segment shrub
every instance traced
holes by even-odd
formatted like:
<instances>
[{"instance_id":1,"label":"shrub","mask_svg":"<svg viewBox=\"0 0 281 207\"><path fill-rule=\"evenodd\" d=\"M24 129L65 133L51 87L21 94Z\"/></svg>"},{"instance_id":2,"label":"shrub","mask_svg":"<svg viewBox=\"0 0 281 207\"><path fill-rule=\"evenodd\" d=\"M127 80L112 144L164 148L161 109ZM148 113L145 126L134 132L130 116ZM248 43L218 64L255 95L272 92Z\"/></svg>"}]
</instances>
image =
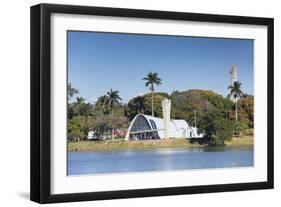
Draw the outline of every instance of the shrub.
<instances>
[{"instance_id":1,"label":"shrub","mask_svg":"<svg viewBox=\"0 0 281 207\"><path fill-rule=\"evenodd\" d=\"M218 111L214 111L208 113L203 116L199 124L199 131L204 133L204 137L208 144L216 146L224 145L225 141L229 141L232 137L234 132L235 126L235 124L231 121L227 119L222 117L221 113L217 112Z\"/></svg>"},{"instance_id":2,"label":"shrub","mask_svg":"<svg viewBox=\"0 0 281 207\"><path fill-rule=\"evenodd\" d=\"M236 135L240 136L242 135L246 135L248 131L249 127L247 126L249 125L243 122L238 122L236 126Z\"/></svg>"}]
</instances>

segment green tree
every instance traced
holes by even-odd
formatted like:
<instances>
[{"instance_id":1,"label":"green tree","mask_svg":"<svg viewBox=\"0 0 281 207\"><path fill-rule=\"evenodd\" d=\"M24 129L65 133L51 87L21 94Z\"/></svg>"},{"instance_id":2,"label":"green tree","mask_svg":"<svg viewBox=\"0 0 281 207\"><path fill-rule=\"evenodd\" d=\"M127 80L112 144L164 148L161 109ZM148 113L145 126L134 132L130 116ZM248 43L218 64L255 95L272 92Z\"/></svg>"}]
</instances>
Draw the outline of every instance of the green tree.
<instances>
[{"instance_id":1,"label":"green tree","mask_svg":"<svg viewBox=\"0 0 281 207\"><path fill-rule=\"evenodd\" d=\"M149 93L142 96L139 96L134 98L129 101L127 106L126 109L126 115L131 121L137 114L142 113L147 114L151 114L152 110L151 105L152 107L151 100L151 94ZM153 97L154 107L154 116L162 118L162 101L165 97L156 93L155 92Z\"/></svg>"},{"instance_id":2,"label":"green tree","mask_svg":"<svg viewBox=\"0 0 281 207\"><path fill-rule=\"evenodd\" d=\"M119 94L119 91L115 91L111 89L109 90L111 91L107 92L109 106L110 108L111 115L113 118L113 114L114 106L120 103L118 102L122 100L123 99L119 96L118 92ZM112 127L111 129L112 139L114 139L114 128Z\"/></svg>"},{"instance_id":3,"label":"green tree","mask_svg":"<svg viewBox=\"0 0 281 207\"><path fill-rule=\"evenodd\" d=\"M82 97L78 97L77 96L76 101L73 105L74 109L73 109L76 116L81 116L85 117L90 116L92 111L92 107L90 103L86 103L84 98Z\"/></svg>"},{"instance_id":4,"label":"green tree","mask_svg":"<svg viewBox=\"0 0 281 207\"><path fill-rule=\"evenodd\" d=\"M91 130L92 129L99 132L97 133L103 135L107 131L111 131L111 136L113 140L114 138L114 129L119 128L123 128L128 127L128 122L127 118L121 115L121 116L118 115L112 116L109 114L100 114L100 115L96 117L92 117L89 122L89 126Z\"/></svg>"},{"instance_id":5,"label":"green tree","mask_svg":"<svg viewBox=\"0 0 281 207\"><path fill-rule=\"evenodd\" d=\"M68 83L67 90L68 100L69 100L76 95L79 94L79 90L73 87L72 87L71 83Z\"/></svg>"},{"instance_id":6,"label":"green tree","mask_svg":"<svg viewBox=\"0 0 281 207\"><path fill-rule=\"evenodd\" d=\"M113 111L114 105L120 103L118 102L122 100L122 99L119 95L119 93L118 95L119 91L113 91L111 88L109 92L107 92L108 99L108 103L110 107L111 114L113 115Z\"/></svg>"},{"instance_id":7,"label":"green tree","mask_svg":"<svg viewBox=\"0 0 281 207\"><path fill-rule=\"evenodd\" d=\"M111 116L107 114L103 114L103 113L98 116L94 117L91 118L89 122L89 128L98 132L98 134L102 135L103 136L105 131L109 130L108 129L109 118L111 117Z\"/></svg>"},{"instance_id":8,"label":"green tree","mask_svg":"<svg viewBox=\"0 0 281 207\"><path fill-rule=\"evenodd\" d=\"M117 128L121 128L128 127L127 122L128 124L128 121L126 117L122 116L110 116L108 122L107 126L111 129L111 134L112 132L111 136L113 140L115 138L114 131Z\"/></svg>"},{"instance_id":9,"label":"green tree","mask_svg":"<svg viewBox=\"0 0 281 207\"><path fill-rule=\"evenodd\" d=\"M145 101L145 96L138 96L134 98L129 101L127 107L126 112L126 116L129 117L130 121L131 120L138 114L141 113L145 113L146 108Z\"/></svg>"},{"instance_id":10,"label":"green tree","mask_svg":"<svg viewBox=\"0 0 281 207\"><path fill-rule=\"evenodd\" d=\"M230 94L229 92L228 98L233 97L234 97L235 107L235 119L237 125L238 120L238 116L237 105L238 99L242 97L243 95L243 93L241 89L241 83L239 81L235 81L232 85L228 87L230 90Z\"/></svg>"},{"instance_id":11,"label":"green tree","mask_svg":"<svg viewBox=\"0 0 281 207\"><path fill-rule=\"evenodd\" d=\"M216 130L214 135L211 140L211 145L225 145L225 141L230 141L232 138L234 130L234 124L230 120L223 118L219 118L221 119L215 120L214 125L215 130Z\"/></svg>"},{"instance_id":12,"label":"green tree","mask_svg":"<svg viewBox=\"0 0 281 207\"><path fill-rule=\"evenodd\" d=\"M171 110L172 118L181 119L185 119L189 123L194 123L194 111L195 109L198 116L198 118L205 113L210 111L217 110L224 114L224 117L227 117L229 112L226 109L232 105L232 102L220 95L208 90L197 90L194 89L186 91L179 91L172 93L171 98L172 102L172 106Z\"/></svg>"},{"instance_id":13,"label":"green tree","mask_svg":"<svg viewBox=\"0 0 281 207\"><path fill-rule=\"evenodd\" d=\"M248 129L249 129L248 125L244 122L241 122L241 121L237 124L236 128L236 132L237 130L238 135L243 135L247 134Z\"/></svg>"},{"instance_id":14,"label":"green tree","mask_svg":"<svg viewBox=\"0 0 281 207\"><path fill-rule=\"evenodd\" d=\"M246 123L250 129L254 127L254 97L249 95L247 97L243 96L240 100L239 98L238 107L239 114L243 113L242 114L243 116L240 115L239 120Z\"/></svg>"},{"instance_id":15,"label":"green tree","mask_svg":"<svg viewBox=\"0 0 281 207\"><path fill-rule=\"evenodd\" d=\"M152 108L152 103L151 94L149 93L145 95L144 94L145 100L145 114L149 114L153 111L153 115L156 117L162 118L162 100L166 99L165 98L164 96L157 94L159 93L154 93L153 98L153 110Z\"/></svg>"},{"instance_id":16,"label":"green tree","mask_svg":"<svg viewBox=\"0 0 281 207\"><path fill-rule=\"evenodd\" d=\"M232 121L223 117L222 114L217 111L213 111L205 114L203 116L200 120L198 126L200 127L198 128L200 133L204 133L204 137L208 144L216 146L224 145L226 140L227 141L228 141L232 138L234 130L234 125Z\"/></svg>"},{"instance_id":17,"label":"green tree","mask_svg":"<svg viewBox=\"0 0 281 207\"><path fill-rule=\"evenodd\" d=\"M104 96L100 96L95 104L95 106L96 110L104 112L102 113L104 114L109 114L110 109L109 106L109 97L106 95L102 95Z\"/></svg>"},{"instance_id":18,"label":"green tree","mask_svg":"<svg viewBox=\"0 0 281 207\"><path fill-rule=\"evenodd\" d=\"M84 136L86 136L89 130L88 123L89 119L93 114L93 107L90 103L86 103L84 98L82 97L76 97L76 102L71 103L69 108L68 111L69 115L71 115L71 117L69 119L70 121L75 118L80 118L78 119L82 121L83 128L82 126L81 130L84 134Z\"/></svg>"},{"instance_id":19,"label":"green tree","mask_svg":"<svg viewBox=\"0 0 281 207\"><path fill-rule=\"evenodd\" d=\"M154 116L153 103L153 99L154 87L155 85L159 85L161 84L161 80L158 76L158 73L155 73L149 72L146 77L143 78L143 80L146 80L145 86L150 88L151 94L151 106L152 116Z\"/></svg>"},{"instance_id":20,"label":"green tree","mask_svg":"<svg viewBox=\"0 0 281 207\"><path fill-rule=\"evenodd\" d=\"M79 90L73 87L71 83L68 83L67 88L67 96L68 104L67 102L68 110L68 114L67 112L68 116L68 120L74 117L75 113L74 115L75 111L74 113L74 106L73 108L74 104L73 103L69 103L69 100L75 96L75 95L79 94Z\"/></svg>"},{"instance_id":21,"label":"green tree","mask_svg":"<svg viewBox=\"0 0 281 207\"><path fill-rule=\"evenodd\" d=\"M84 138L85 134L84 133L85 124L83 122L82 118L78 116L77 116L68 121L68 129L67 127L68 133L68 140L71 141L78 141Z\"/></svg>"},{"instance_id":22,"label":"green tree","mask_svg":"<svg viewBox=\"0 0 281 207\"><path fill-rule=\"evenodd\" d=\"M67 106L68 104L67 117L68 121L69 120L73 118L75 115L74 107L74 103L68 103Z\"/></svg>"},{"instance_id":23,"label":"green tree","mask_svg":"<svg viewBox=\"0 0 281 207\"><path fill-rule=\"evenodd\" d=\"M82 97L76 97L76 104L78 105L85 102L85 99Z\"/></svg>"}]
</instances>

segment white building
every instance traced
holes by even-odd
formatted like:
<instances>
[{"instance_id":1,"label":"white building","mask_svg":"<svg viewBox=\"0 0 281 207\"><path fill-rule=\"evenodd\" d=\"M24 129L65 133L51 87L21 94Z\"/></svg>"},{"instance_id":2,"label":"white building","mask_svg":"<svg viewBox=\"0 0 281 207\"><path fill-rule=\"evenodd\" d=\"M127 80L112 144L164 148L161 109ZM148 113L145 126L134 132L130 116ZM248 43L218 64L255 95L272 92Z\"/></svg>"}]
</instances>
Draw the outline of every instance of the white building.
<instances>
[{"instance_id":1,"label":"white building","mask_svg":"<svg viewBox=\"0 0 281 207\"><path fill-rule=\"evenodd\" d=\"M166 99L165 98L162 102L163 119L147 115L141 114L136 115L130 124L130 125L126 134L125 140L138 139L157 139L180 138L202 138L204 134L198 134L196 127L192 127L188 125L188 123L184 120L178 120L170 119L170 115L171 101Z\"/></svg>"},{"instance_id":2,"label":"white building","mask_svg":"<svg viewBox=\"0 0 281 207\"><path fill-rule=\"evenodd\" d=\"M94 131L89 131L87 137L88 140L93 140L94 138Z\"/></svg>"}]
</instances>

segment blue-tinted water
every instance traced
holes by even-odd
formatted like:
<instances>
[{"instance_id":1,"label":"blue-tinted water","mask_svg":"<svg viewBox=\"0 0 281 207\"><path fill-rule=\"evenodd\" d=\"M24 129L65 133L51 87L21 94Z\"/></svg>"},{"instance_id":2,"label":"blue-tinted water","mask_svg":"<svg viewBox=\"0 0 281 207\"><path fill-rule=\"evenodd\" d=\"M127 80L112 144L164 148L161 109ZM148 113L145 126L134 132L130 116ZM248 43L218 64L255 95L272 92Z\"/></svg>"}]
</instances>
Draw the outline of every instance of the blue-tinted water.
<instances>
[{"instance_id":1,"label":"blue-tinted water","mask_svg":"<svg viewBox=\"0 0 281 207\"><path fill-rule=\"evenodd\" d=\"M197 169L215 168L240 167L253 166L254 163L253 158L253 147L214 147L210 148L199 148L177 149L139 150L109 151L111 152L93 152L89 151L83 152L68 152L68 175L76 175L91 174L106 173L135 172L158 171L176 170Z\"/></svg>"}]
</instances>

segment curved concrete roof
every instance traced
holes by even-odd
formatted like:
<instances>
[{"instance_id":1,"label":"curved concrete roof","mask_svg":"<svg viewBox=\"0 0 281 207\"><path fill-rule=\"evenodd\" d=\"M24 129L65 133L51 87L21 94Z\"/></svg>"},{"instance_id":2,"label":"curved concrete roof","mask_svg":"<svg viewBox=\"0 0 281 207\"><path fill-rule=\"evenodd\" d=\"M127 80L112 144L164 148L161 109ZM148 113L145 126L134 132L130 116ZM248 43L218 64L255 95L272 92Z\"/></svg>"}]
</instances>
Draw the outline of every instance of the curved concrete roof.
<instances>
[{"instance_id":1,"label":"curved concrete roof","mask_svg":"<svg viewBox=\"0 0 281 207\"><path fill-rule=\"evenodd\" d=\"M169 132L170 138L183 138L198 137L202 137L202 135L198 135L197 132L197 128L193 127L190 127L186 121L181 119L177 120L171 119L170 121L169 128ZM129 134L131 131L132 126L134 122L139 116L143 116L147 121L148 122L151 129L152 130L154 129L152 125L150 120L152 120L156 125L159 137L162 139L166 138L164 134L164 123L163 119L156 117L151 116L143 114L139 114L135 116L130 125L126 135L126 140L129 140Z\"/></svg>"}]
</instances>

